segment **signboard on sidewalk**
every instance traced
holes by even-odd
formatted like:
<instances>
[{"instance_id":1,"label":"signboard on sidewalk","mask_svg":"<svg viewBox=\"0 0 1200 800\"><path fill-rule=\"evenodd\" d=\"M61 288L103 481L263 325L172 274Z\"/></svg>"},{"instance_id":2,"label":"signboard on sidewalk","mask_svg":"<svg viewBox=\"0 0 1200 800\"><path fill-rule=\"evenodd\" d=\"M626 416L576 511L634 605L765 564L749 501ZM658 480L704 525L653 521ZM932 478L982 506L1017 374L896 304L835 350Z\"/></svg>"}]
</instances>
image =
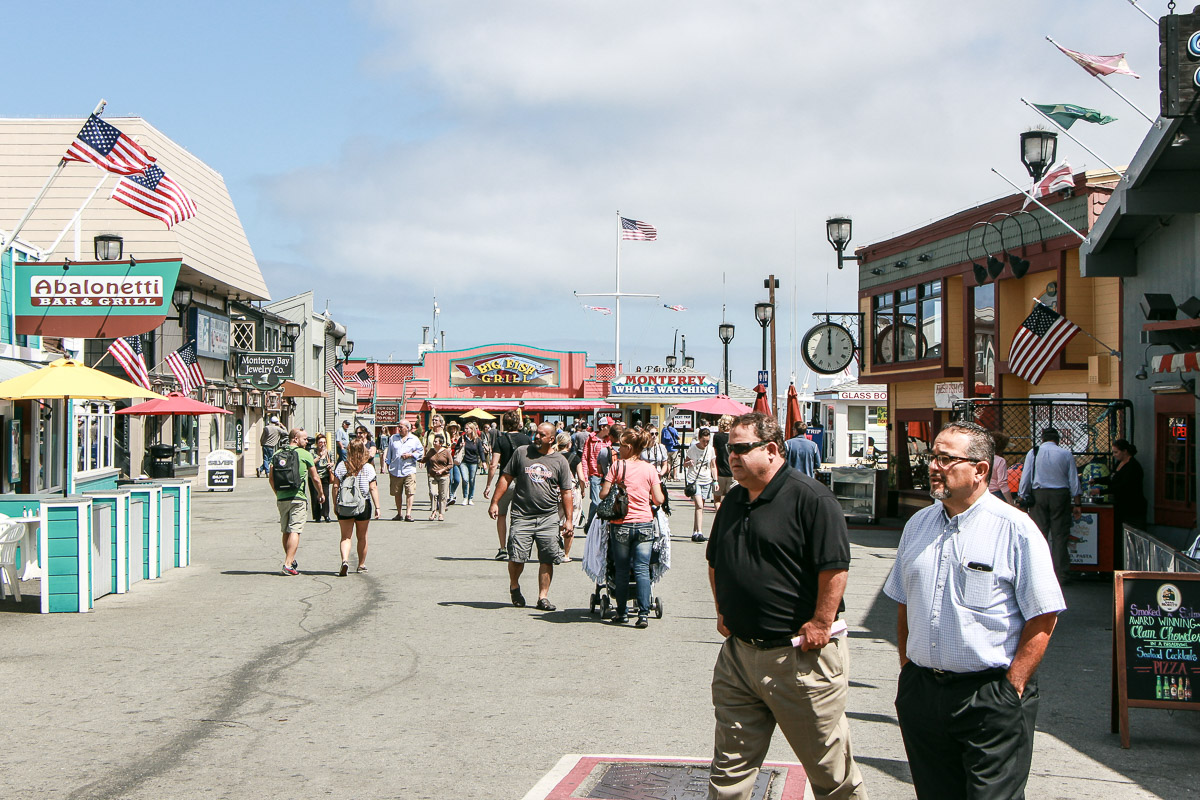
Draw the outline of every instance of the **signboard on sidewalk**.
<instances>
[{"instance_id":1,"label":"signboard on sidewalk","mask_svg":"<svg viewBox=\"0 0 1200 800\"><path fill-rule=\"evenodd\" d=\"M1167 709L1200 710L1200 693L1194 683L1200 679L1200 573L1132 572L1117 571L1114 575L1114 651L1112 685L1112 732L1120 733L1122 748L1130 748L1128 708L1135 707Z\"/></svg>"},{"instance_id":2,"label":"signboard on sidewalk","mask_svg":"<svg viewBox=\"0 0 1200 800\"><path fill-rule=\"evenodd\" d=\"M695 418L694 412L688 411L675 411L672 423L677 430L681 433L685 433L693 431Z\"/></svg>"},{"instance_id":3,"label":"signboard on sidewalk","mask_svg":"<svg viewBox=\"0 0 1200 800\"><path fill-rule=\"evenodd\" d=\"M168 259L128 262L17 262L14 281L16 330L17 334L87 338L111 338L141 334L157 328L172 310L171 302L182 261Z\"/></svg>"},{"instance_id":4,"label":"signboard on sidewalk","mask_svg":"<svg viewBox=\"0 0 1200 800\"><path fill-rule=\"evenodd\" d=\"M205 487L207 491L221 490L226 491L233 491L236 483L236 457L234 453L228 450L220 449L211 451L206 457L204 465L205 475Z\"/></svg>"}]
</instances>

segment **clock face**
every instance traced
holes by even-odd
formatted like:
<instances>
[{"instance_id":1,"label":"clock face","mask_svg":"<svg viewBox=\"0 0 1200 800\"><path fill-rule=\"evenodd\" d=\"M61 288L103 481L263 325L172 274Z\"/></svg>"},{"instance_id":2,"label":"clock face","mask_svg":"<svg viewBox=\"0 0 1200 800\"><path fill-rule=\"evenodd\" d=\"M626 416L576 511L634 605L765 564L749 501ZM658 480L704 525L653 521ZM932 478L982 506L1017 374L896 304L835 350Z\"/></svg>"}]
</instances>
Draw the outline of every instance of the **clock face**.
<instances>
[{"instance_id":1,"label":"clock face","mask_svg":"<svg viewBox=\"0 0 1200 800\"><path fill-rule=\"evenodd\" d=\"M822 374L833 374L843 371L853 360L856 348L853 337L849 330L840 324L828 322L816 325L805 334L801 350L804 360L811 369Z\"/></svg>"}]
</instances>

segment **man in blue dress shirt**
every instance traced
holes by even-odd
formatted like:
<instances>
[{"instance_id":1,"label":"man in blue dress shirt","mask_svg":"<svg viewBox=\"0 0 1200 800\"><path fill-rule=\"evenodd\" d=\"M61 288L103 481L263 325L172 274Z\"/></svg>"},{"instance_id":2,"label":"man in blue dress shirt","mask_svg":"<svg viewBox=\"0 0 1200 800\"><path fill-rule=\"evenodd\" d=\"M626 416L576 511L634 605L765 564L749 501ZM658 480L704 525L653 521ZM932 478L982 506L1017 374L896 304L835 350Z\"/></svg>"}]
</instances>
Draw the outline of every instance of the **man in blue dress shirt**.
<instances>
[{"instance_id":1,"label":"man in blue dress shirt","mask_svg":"<svg viewBox=\"0 0 1200 800\"><path fill-rule=\"evenodd\" d=\"M1019 485L1019 495L1025 495L1030 489L1036 502L1029 512L1037 526L1049 541L1055 572L1063 584L1070 579L1070 564L1068 545L1072 516L1077 520L1081 515L1081 487L1074 455L1059 445L1060 435L1056 429L1048 428L1043 431L1041 444L1027 454Z\"/></svg>"},{"instance_id":2,"label":"man in blue dress shirt","mask_svg":"<svg viewBox=\"0 0 1200 800\"><path fill-rule=\"evenodd\" d=\"M930 494L937 502L914 515L905 527L892 570L883 590L898 603L898 645L901 668L895 706L918 798L1023 798L1032 757L1034 728L1039 697L1035 675L1060 613L1067 607L1053 569L1048 543L1027 515L991 495L987 488L994 452L989 431L972 423L950 423L941 430L933 445L930 463Z\"/></svg>"},{"instance_id":3,"label":"man in blue dress shirt","mask_svg":"<svg viewBox=\"0 0 1200 800\"><path fill-rule=\"evenodd\" d=\"M821 460L819 450L815 442L807 437L807 424L803 421L798 421L793 424L793 438L786 441L786 460L789 467L796 469L811 477L816 477L816 472L821 466Z\"/></svg>"}]
</instances>

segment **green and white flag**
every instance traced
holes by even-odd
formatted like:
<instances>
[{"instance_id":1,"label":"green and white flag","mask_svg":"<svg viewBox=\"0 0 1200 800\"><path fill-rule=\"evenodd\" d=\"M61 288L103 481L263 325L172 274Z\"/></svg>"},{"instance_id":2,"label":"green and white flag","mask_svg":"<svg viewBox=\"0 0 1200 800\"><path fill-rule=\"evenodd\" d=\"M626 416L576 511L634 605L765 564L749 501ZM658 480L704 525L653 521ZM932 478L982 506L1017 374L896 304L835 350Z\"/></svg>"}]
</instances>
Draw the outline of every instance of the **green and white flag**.
<instances>
[{"instance_id":1,"label":"green and white flag","mask_svg":"<svg viewBox=\"0 0 1200 800\"><path fill-rule=\"evenodd\" d=\"M1071 104L1032 104L1037 110L1057 123L1065 129L1069 129L1075 121L1081 120L1087 122L1103 125L1113 121L1117 118L1102 114L1100 111Z\"/></svg>"}]
</instances>

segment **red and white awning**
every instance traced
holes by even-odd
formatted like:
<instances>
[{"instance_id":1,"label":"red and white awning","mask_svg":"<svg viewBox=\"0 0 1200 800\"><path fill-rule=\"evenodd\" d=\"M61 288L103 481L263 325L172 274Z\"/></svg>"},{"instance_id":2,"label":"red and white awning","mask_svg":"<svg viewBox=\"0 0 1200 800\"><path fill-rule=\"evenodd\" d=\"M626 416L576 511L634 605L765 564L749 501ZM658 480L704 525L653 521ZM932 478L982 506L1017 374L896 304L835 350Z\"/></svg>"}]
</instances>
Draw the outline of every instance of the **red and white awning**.
<instances>
[{"instance_id":1,"label":"red and white awning","mask_svg":"<svg viewBox=\"0 0 1200 800\"><path fill-rule=\"evenodd\" d=\"M437 411L450 413L463 412L478 408L488 411L506 411L522 407L527 412L556 411L589 411L615 409L613 405L602 399L529 399L524 401L523 406L518 405L520 401L513 399L502 399L480 398L472 400L464 399L438 399L434 398L425 400L429 407Z\"/></svg>"},{"instance_id":2,"label":"red and white awning","mask_svg":"<svg viewBox=\"0 0 1200 800\"><path fill-rule=\"evenodd\" d=\"M1184 353L1176 353L1153 356L1151 361L1152 371L1156 373L1200 371L1200 352L1188 352Z\"/></svg>"}]
</instances>

